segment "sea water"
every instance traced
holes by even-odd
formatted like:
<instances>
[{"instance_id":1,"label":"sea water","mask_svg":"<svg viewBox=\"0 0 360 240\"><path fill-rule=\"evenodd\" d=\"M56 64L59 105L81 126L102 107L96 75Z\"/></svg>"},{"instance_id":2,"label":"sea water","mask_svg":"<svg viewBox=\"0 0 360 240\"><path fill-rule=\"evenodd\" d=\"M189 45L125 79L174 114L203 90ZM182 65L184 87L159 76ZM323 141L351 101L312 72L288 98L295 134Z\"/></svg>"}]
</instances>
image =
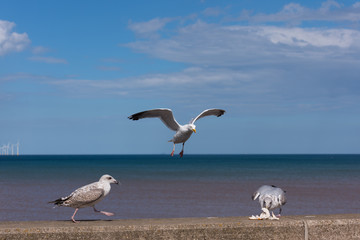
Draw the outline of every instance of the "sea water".
<instances>
[{"instance_id":1,"label":"sea water","mask_svg":"<svg viewBox=\"0 0 360 240\"><path fill-rule=\"evenodd\" d=\"M153 218L204 217L243 216L255 215L261 212L259 202L250 200L253 192L263 184L276 185L286 191L287 203L283 208L282 215L303 215L349 213L359 213L360 177L360 155L186 155L182 158L165 155L33 155L29 156L0 156L0 221L57 220L69 220L75 209L64 207L54 207L48 202L68 195L77 188L96 181L104 174L109 174L122 183L121 185L113 185L110 194L97 205L97 209L115 213L112 218L94 212L92 208L79 209L76 220Z\"/></svg>"}]
</instances>

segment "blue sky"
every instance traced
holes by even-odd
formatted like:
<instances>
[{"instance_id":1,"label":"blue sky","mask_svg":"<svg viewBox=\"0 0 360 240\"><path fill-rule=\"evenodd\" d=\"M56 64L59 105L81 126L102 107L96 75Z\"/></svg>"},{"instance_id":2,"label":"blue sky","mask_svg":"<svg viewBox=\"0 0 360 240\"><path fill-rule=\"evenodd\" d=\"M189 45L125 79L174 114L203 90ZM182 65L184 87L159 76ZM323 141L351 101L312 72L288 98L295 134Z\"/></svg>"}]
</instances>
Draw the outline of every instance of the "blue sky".
<instances>
[{"instance_id":1,"label":"blue sky","mask_svg":"<svg viewBox=\"0 0 360 240\"><path fill-rule=\"evenodd\" d=\"M207 1L144 1L4 1L0 5L0 145L19 141L22 154L170 154L173 145L167 142L174 135L158 119L149 119L133 122L126 118L133 113L154 108L172 108L179 123L186 123L206 108L223 108L228 112L220 118L208 117L197 121L197 131L185 145L185 153L238 154L261 153L360 153L360 1ZM178 144L176 154L182 148Z\"/></svg>"}]
</instances>

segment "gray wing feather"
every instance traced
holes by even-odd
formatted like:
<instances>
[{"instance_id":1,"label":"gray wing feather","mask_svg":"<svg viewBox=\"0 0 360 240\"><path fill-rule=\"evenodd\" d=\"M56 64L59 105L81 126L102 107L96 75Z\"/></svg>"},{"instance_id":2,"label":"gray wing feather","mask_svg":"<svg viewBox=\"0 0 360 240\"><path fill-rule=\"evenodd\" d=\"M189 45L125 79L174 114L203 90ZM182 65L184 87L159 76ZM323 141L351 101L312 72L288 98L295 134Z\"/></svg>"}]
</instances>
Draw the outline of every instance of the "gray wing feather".
<instances>
[{"instance_id":1,"label":"gray wing feather","mask_svg":"<svg viewBox=\"0 0 360 240\"><path fill-rule=\"evenodd\" d=\"M102 188L98 188L95 184L89 184L74 191L68 198L65 202L66 205L75 206L80 206L84 205L89 204L96 201L100 198L104 196L104 191Z\"/></svg>"},{"instance_id":2,"label":"gray wing feather","mask_svg":"<svg viewBox=\"0 0 360 240\"><path fill-rule=\"evenodd\" d=\"M260 193L257 191L255 191L252 196L252 200L256 200L257 198L258 196L259 198Z\"/></svg>"},{"instance_id":3,"label":"gray wing feather","mask_svg":"<svg viewBox=\"0 0 360 240\"><path fill-rule=\"evenodd\" d=\"M283 206L286 202L286 199L285 192L280 188L274 186L264 185L263 185L255 192L254 192L253 196L253 200L255 200L254 198L257 194L261 196L265 195L269 195L278 197L280 201L282 204Z\"/></svg>"},{"instance_id":4,"label":"gray wing feather","mask_svg":"<svg viewBox=\"0 0 360 240\"><path fill-rule=\"evenodd\" d=\"M171 110L169 109L153 109L151 110L145 111L134 114L128 117L129 119L134 120L138 120L144 118L160 118L161 121L170 129L174 131L177 131L180 127L179 123L176 121Z\"/></svg>"},{"instance_id":5,"label":"gray wing feather","mask_svg":"<svg viewBox=\"0 0 360 240\"><path fill-rule=\"evenodd\" d=\"M225 113L225 110L219 109L209 109L205 110L196 117L189 123L194 124L197 120L206 116L210 116L213 115L219 117Z\"/></svg>"},{"instance_id":6,"label":"gray wing feather","mask_svg":"<svg viewBox=\"0 0 360 240\"><path fill-rule=\"evenodd\" d=\"M279 204L281 205L285 205L286 201L286 199L285 192L280 188L276 187L272 189L273 190L268 193L270 194L277 197L278 199Z\"/></svg>"},{"instance_id":7,"label":"gray wing feather","mask_svg":"<svg viewBox=\"0 0 360 240\"><path fill-rule=\"evenodd\" d=\"M273 187L268 185L264 185L260 187L256 192L257 192L261 195L263 195L272 191L273 189Z\"/></svg>"},{"instance_id":8,"label":"gray wing feather","mask_svg":"<svg viewBox=\"0 0 360 240\"><path fill-rule=\"evenodd\" d=\"M285 205L287 201L284 191L279 197L279 198L281 205Z\"/></svg>"}]
</instances>

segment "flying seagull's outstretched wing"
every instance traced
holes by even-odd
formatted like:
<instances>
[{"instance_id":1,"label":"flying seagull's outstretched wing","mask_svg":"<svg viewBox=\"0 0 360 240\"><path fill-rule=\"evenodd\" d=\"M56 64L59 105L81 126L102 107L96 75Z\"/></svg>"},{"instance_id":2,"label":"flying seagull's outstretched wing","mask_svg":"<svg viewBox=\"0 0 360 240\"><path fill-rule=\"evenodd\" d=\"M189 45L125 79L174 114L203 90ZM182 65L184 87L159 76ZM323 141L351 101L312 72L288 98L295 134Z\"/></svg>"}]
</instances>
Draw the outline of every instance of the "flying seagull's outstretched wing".
<instances>
[{"instance_id":1,"label":"flying seagull's outstretched wing","mask_svg":"<svg viewBox=\"0 0 360 240\"><path fill-rule=\"evenodd\" d=\"M206 116L210 116L213 115L219 117L225 113L225 110L219 109L208 109L206 110L205 110L192 120L190 123L193 124L199 119Z\"/></svg>"},{"instance_id":2,"label":"flying seagull's outstretched wing","mask_svg":"<svg viewBox=\"0 0 360 240\"><path fill-rule=\"evenodd\" d=\"M138 120L144 118L160 118L163 123L170 129L174 131L176 131L178 130L180 126L178 122L175 119L171 110L172 109L153 109L151 110L145 111L134 114L128 117L129 119L134 120Z\"/></svg>"}]
</instances>

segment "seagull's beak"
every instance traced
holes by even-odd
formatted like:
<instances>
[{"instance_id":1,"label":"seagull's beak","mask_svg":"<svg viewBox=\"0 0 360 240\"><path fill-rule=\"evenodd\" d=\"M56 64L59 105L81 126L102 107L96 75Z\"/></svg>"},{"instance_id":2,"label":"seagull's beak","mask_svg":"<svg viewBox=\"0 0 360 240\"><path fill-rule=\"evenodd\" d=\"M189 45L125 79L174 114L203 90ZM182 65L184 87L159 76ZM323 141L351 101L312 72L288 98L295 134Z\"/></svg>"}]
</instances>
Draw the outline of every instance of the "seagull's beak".
<instances>
[{"instance_id":1,"label":"seagull's beak","mask_svg":"<svg viewBox=\"0 0 360 240\"><path fill-rule=\"evenodd\" d=\"M192 129L193 132L196 133L196 129Z\"/></svg>"},{"instance_id":2,"label":"seagull's beak","mask_svg":"<svg viewBox=\"0 0 360 240\"><path fill-rule=\"evenodd\" d=\"M115 181L114 183L118 185L119 185L119 181Z\"/></svg>"}]
</instances>

